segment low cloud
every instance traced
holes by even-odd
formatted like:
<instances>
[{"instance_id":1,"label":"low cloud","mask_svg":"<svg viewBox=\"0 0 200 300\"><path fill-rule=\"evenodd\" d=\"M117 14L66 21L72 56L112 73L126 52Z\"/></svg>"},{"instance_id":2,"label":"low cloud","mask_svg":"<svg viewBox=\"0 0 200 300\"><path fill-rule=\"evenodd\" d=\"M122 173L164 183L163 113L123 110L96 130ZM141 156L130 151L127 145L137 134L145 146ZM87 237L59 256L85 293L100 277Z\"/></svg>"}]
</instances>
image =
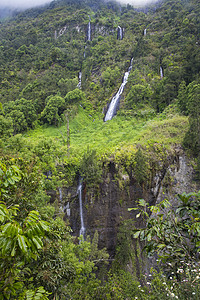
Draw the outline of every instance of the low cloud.
<instances>
[{"instance_id":1,"label":"low cloud","mask_svg":"<svg viewBox=\"0 0 200 300\"><path fill-rule=\"evenodd\" d=\"M5 0L0 0L0 7L5 7L20 8L29 8L45 4L52 2L52 0L9 0L3 1ZM119 0L116 2L118 2L122 4L129 4L136 7L143 6L147 4L158 2L160 0Z\"/></svg>"},{"instance_id":2,"label":"low cloud","mask_svg":"<svg viewBox=\"0 0 200 300\"><path fill-rule=\"evenodd\" d=\"M140 7L144 6L148 4L152 4L157 2L160 0L118 0L118 2L120 2L122 4L129 4L135 7Z\"/></svg>"},{"instance_id":3,"label":"low cloud","mask_svg":"<svg viewBox=\"0 0 200 300\"><path fill-rule=\"evenodd\" d=\"M9 0L3 1L5 0L0 0L0 7L4 7L21 8L29 8L45 4L49 3L53 0Z\"/></svg>"}]
</instances>

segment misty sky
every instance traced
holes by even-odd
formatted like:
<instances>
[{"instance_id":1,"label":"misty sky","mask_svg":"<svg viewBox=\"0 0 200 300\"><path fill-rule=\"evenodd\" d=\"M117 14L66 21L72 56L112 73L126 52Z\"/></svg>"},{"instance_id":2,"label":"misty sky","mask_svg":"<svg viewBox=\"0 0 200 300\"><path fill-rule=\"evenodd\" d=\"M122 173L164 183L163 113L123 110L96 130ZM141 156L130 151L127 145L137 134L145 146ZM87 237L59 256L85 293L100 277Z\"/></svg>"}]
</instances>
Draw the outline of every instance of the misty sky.
<instances>
[{"instance_id":1,"label":"misty sky","mask_svg":"<svg viewBox=\"0 0 200 300\"><path fill-rule=\"evenodd\" d=\"M4 6L18 8L28 8L44 4L49 3L53 0L0 0L0 6ZM154 3L159 0L119 0L117 1L123 4L127 4L128 3L134 6L140 6L144 5L148 3Z\"/></svg>"},{"instance_id":2,"label":"misty sky","mask_svg":"<svg viewBox=\"0 0 200 300\"><path fill-rule=\"evenodd\" d=\"M132 5L135 6L143 6L147 4L152 3L158 2L158 0L118 0L118 2L120 2L122 4L127 4L127 3Z\"/></svg>"},{"instance_id":3,"label":"misty sky","mask_svg":"<svg viewBox=\"0 0 200 300\"><path fill-rule=\"evenodd\" d=\"M0 0L0 6L4 6L17 8L29 8L40 5L48 3L49 3L53 0Z\"/></svg>"}]
</instances>

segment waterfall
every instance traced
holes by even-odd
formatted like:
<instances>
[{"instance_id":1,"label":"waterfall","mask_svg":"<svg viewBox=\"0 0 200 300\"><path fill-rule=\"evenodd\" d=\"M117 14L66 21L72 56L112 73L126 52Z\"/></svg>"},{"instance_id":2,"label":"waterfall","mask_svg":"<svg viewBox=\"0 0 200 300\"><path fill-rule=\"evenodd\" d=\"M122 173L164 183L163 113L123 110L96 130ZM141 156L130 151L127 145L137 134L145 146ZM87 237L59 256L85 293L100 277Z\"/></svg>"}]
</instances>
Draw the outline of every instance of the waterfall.
<instances>
[{"instance_id":1,"label":"waterfall","mask_svg":"<svg viewBox=\"0 0 200 300\"><path fill-rule=\"evenodd\" d=\"M58 191L59 189L59 199L62 204L62 198L63 200L62 194L62 190L59 186Z\"/></svg>"},{"instance_id":2,"label":"waterfall","mask_svg":"<svg viewBox=\"0 0 200 300\"><path fill-rule=\"evenodd\" d=\"M66 208L67 216L70 217L70 210L69 201L66 206Z\"/></svg>"},{"instance_id":3,"label":"waterfall","mask_svg":"<svg viewBox=\"0 0 200 300\"><path fill-rule=\"evenodd\" d=\"M117 93L112 99L107 112L104 120L105 122L112 119L116 112L119 102L121 95L128 80L128 77L132 68L133 59L132 57L130 65L127 72L125 72L124 76L123 81Z\"/></svg>"},{"instance_id":4,"label":"waterfall","mask_svg":"<svg viewBox=\"0 0 200 300\"><path fill-rule=\"evenodd\" d=\"M164 75L163 74L163 69L161 65L160 68L160 78L162 79Z\"/></svg>"},{"instance_id":5,"label":"waterfall","mask_svg":"<svg viewBox=\"0 0 200 300\"><path fill-rule=\"evenodd\" d=\"M145 27L144 31L144 35L145 37L147 33L147 29Z\"/></svg>"},{"instance_id":6,"label":"waterfall","mask_svg":"<svg viewBox=\"0 0 200 300\"><path fill-rule=\"evenodd\" d=\"M62 189L60 187L58 188L59 194L60 206L59 210L62 214L64 211L63 202L62 204L63 200Z\"/></svg>"},{"instance_id":7,"label":"waterfall","mask_svg":"<svg viewBox=\"0 0 200 300\"><path fill-rule=\"evenodd\" d=\"M58 34L58 37L62 36L65 32L67 30L67 26L66 26L62 28L61 28Z\"/></svg>"},{"instance_id":8,"label":"waterfall","mask_svg":"<svg viewBox=\"0 0 200 300\"><path fill-rule=\"evenodd\" d=\"M80 90L81 88L81 82L82 76L82 72L80 70L79 75L79 82L77 86Z\"/></svg>"},{"instance_id":9,"label":"waterfall","mask_svg":"<svg viewBox=\"0 0 200 300\"><path fill-rule=\"evenodd\" d=\"M90 41L91 41L91 19L89 15L88 31L87 32L87 40Z\"/></svg>"},{"instance_id":10,"label":"waterfall","mask_svg":"<svg viewBox=\"0 0 200 300\"><path fill-rule=\"evenodd\" d=\"M79 198L80 214L81 227L80 231L80 235L84 236L83 237L84 239L85 235L85 231L86 231L84 224L83 212L82 197L82 179L80 179L77 191Z\"/></svg>"},{"instance_id":11,"label":"waterfall","mask_svg":"<svg viewBox=\"0 0 200 300\"><path fill-rule=\"evenodd\" d=\"M117 34L117 39L122 40L123 38L123 31L121 27L119 26L118 25Z\"/></svg>"}]
</instances>

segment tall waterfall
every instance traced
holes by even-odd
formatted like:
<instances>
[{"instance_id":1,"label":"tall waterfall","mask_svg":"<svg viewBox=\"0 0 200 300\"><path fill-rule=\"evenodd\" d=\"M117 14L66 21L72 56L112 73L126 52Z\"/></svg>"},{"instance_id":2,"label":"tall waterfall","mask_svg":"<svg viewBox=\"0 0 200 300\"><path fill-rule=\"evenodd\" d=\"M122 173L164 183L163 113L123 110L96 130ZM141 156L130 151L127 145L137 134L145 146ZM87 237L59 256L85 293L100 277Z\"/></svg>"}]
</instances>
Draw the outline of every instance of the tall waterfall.
<instances>
[{"instance_id":1,"label":"tall waterfall","mask_svg":"<svg viewBox=\"0 0 200 300\"><path fill-rule=\"evenodd\" d=\"M119 103L121 95L128 80L128 77L132 68L133 59L132 57L130 65L127 72L125 72L124 76L123 81L117 93L112 99L107 112L104 120L105 122L112 119L113 117L116 113L117 107Z\"/></svg>"},{"instance_id":2,"label":"tall waterfall","mask_svg":"<svg viewBox=\"0 0 200 300\"><path fill-rule=\"evenodd\" d=\"M58 31L58 35L57 38L63 35L67 29L67 26L64 26L66 27L61 28L59 32Z\"/></svg>"},{"instance_id":3,"label":"tall waterfall","mask_svg":"<svg viewBox=\"0 0 200 300\"><path fill-rule=\"evenodd\" d=\"M162 79L164 75L163 74L163 69L161 65L160 68L160 78Z\"/></svg>"},{"instance_id":4,"label":"tall waterfall","mask_svg":"<svg viewBox=\"0 0 200 300\"><path fill-rule=\"evenodd\" d=\"M66 212L67 212L67 216L70 217L70 207L69 202L68 202L65 208Z\"/></svg>"},{"instance_id":5,"label":"tall waterfall","mask_svg":"<svg viewBox=\"0 0 200 300\"><path fill-rule=\"evenodd\" d=\"M59 209L60 213L63 213L64 212L63 201L62 189L60 187L58 188L59 194L60 205Z\"/></svg>"},{"instance_id":6,"label":"tall waterfall","mask_svg":"<svg viewBox=\"0 0 200 300\"><path fill-rule=\"evenodd\" d=\"M89 15L88 31L87 32L87 40L90 41L91 41L91 19Z\"/></svg>"},{"instance_id":7,"label":"tall waterfall","mask_svg":"<svg viewBox=\"0 0 200 300\"><path fill-rule=\"evenodd\" d=\"M79 75L79 82L77 86L80 90L81 89L81 85L82 81L81 83L82 77L82 72L80 70Z\"/></svg>"},{"instance_id":8,"label":"tall waterfall","mask_svg":"<svg viewBox=\"0 0 200 300\"><path fill-rule=\"evenodd\" d=\"M147 29L145 27L144 31L144 35L145 37L147 33Z\"/></svg>"},{"instance_id":9,"label":"tall waterfall","mask_svg":"<svg viewBox=\"0 0 200 300\"><path fill-rule=\"evenodd\" d=\"M82 196L82 179L80 179L77 191L78 193L79 198L80 214L80 220L81 222L80 235L82 235L84 239L85 235L85 231L86 231L84 224L83 211Z\"/></svg>"},{"instance_id":10,"label":"tall waterfall","mask_svg":"<svg viewBox=\"0 0 200 300\"><path fill-rule=\"evenodd\" d=\"M117 32L117 39L122 40L123 38L123 31L121 27L119 26L118 25Z\"/></svg>"},{"instance_id":11,"label":"tall waterfall","mask_svg":"<svg viewBox=\"0 0 200 300\"><path fill-rule=\"evenodd\" d=\"M63 197L62 194L62 190L59 186L58 191L59 189L59 199L62 204Z\"/></svg>"}]
</instances>

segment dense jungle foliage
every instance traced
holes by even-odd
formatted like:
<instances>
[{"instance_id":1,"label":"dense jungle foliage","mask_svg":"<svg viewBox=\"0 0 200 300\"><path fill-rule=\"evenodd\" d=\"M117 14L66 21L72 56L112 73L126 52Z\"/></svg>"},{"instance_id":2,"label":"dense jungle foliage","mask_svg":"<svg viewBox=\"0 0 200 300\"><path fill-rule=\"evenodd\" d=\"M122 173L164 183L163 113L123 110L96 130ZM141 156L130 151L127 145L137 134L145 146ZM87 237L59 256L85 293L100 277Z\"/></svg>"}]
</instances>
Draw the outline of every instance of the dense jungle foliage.
<instances>
[{"instance_id":1,"label":"dense jungle foliage","mask_svg":"<svg viewBox=\"0 0 200 300\"><path fill-rule=\"evenodd\" d=\"M0 299L170 299L199 299L199 238L200 232L199 193L179 195L176 220L173 209L169 210L168 217L164 220L162 210L168 206L167 201L151 208L140 199L137 219L143 215L148 228L137 231L130 220L123 223L118 234L118 243L115 259L111 261L106 249L98 249L98 231L91 238L75 237L61 207L59 195L60 188L77 185L79 176L83 177L90 194L98 195L99 188L110 163L114 163L117 174L124 174L147 190L151 188L154 174L160 174L177 147L182 147L190 155L195 171L195 180L200 179L200 78L200 4L198 0L165 0L143 9L136 9L129 4L122 6L116 2L109 2L90 0L61 0L52 2L48 5L18 13L8 19L0 19L0 108L0 227ZM138 275L128 269L130 259L135 259L131 243L139 237L145 241L148 254L158 255L161 268ZM133 64L126 86L120 100L120 108L112 121L103 122L110 101L118 90L133 57ZM157 215L155 219L148 218L150 210ZM123 32L123 39L118 38L119 25ZM51 190L56 192L55 202L51 197ZM87 35L90 21L91 38ZM180 221L185 215L185 225Z\"/></svg>"}]
</instances>

